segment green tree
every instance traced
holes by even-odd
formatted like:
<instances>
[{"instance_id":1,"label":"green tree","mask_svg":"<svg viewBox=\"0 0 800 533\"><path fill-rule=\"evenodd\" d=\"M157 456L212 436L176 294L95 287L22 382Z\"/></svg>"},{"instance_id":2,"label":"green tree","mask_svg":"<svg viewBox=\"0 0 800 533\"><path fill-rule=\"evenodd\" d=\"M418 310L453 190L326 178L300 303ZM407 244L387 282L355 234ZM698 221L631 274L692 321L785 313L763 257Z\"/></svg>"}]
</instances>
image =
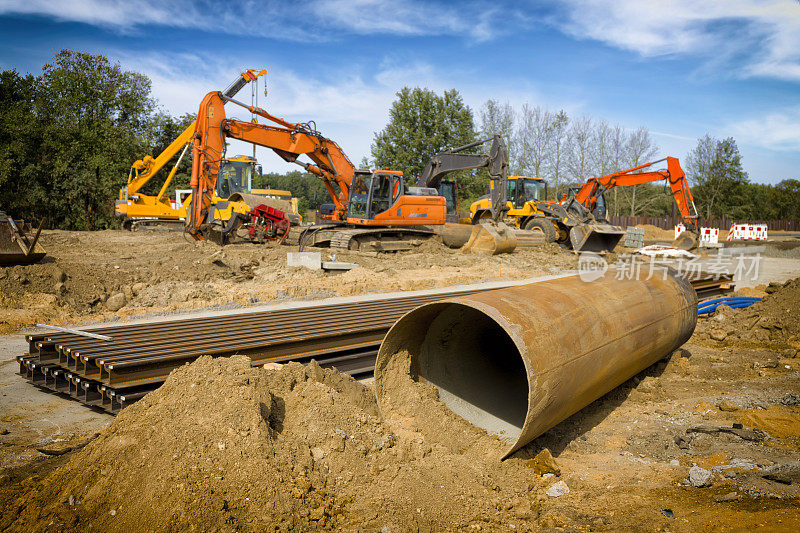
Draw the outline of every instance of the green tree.
<instances>
[{"instance_id":1,"label":"green tree","mask_svg":"<svg viewBox=\"0 0 800 533\"><path fill-rule=\"evenodd\" d=\"M800 180L796 179L786 179L778 183L774 188L773 202L777 209L779 218L790 220L800 220Z\"/></svg>"},{"instance_id":2,"label":"green tree","mask_svg":"<svg viewBox=\"0 0 800 533\"><path fill-rule=\"evenodd\" d=\"M176 118L162 111L149 118L147 126L142 130L145 136L142 152L137 155L139 159L146 154L150 154L155 157L170 145L195 119L195 114L185 114ZM191 149L189 149L182 159L174 176L165 193L168 197L174 194L175 189L189 189L191 174ZM169 173L180 158L180 151L164 167L159 173L144 186L142 192L151 195L156 195L160 190Z\"/></svg>"},{"instance_id":3,"label":"green tree","mask_svg":"<svg viewBox=\"0 0 800 533\"><path fill-rule=\"evenodd\" d=\"M142 74L123 70L119 63L112 63L106 56L63 50L54 57L53 62L44 66L36 101L36 112L43 122L41 157L38 167L49 182L51 211L57 225L77 229L97 229L114 224L113 198L127 177L130 164L140 150L142 133L149 125L150 116L155 107L155 101L150 97L151 81Z\"/></svg>"},{"instance_id":4,"label":"green tree","mask_svg":"<svg viewBox=\"0 0 800 533\"><path fill-rule=\"evenodd\" d=\"M16 70L0 71L0 208L15 218L26 218L42 216L46 211L40 207L47 200L48 192L32 163L39 155L38 147L41 143L39 123L34 112L34 102L37 81L33 75L20 75Z\"/></svg>"},{"instance_id":5,"label":"green tree","mask_svg":"<svg viewBox=\"0 0 800 533\"><path fill-rule=\"evenodd\" d=\"M716 139L708 135L698 140L698 144L686 158L685 167L687 175L694 185L692 190L696 205L705 214L706 219L727 215L734 218L746 218L750 216L750 207L747 197L749 178L742 166L740 153L733 137L721 140Z\"/></svg>"},{"instance_id":6,"label":"green tree","mask_svg":"<svg viewBox=\"0 0 800 533\"><path fill-rule=\"evenodd\" d=\"M431 157L442 150L470 143L476 139L473 115L471 109L465 105L461 96L456 89L445 91L442 97L427 89L405 87L397 93L397 97L390 110L390 121L383 130L375 134L371 152L376 168L386 168L402 171L408 184L414 182Z\"/></svg>"}]
</instances>

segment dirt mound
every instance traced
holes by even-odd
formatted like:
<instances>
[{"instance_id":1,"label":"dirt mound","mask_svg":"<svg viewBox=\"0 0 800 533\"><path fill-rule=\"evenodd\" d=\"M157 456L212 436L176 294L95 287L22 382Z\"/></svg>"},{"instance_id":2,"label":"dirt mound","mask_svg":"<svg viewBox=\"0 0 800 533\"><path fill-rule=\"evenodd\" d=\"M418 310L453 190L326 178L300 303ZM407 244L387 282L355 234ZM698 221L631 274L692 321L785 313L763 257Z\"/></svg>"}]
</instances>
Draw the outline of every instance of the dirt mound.
<instances>
[{"instance_id":1,"label":"dirt mound","mask_svg":"<svg viewBox=\"0 0 800 533\"><path fill-rule=\"evenodd\" d=\"M101 530L256 530L363 529L395 531L509 527L526 530L538 517L541 478L520 459L500 463L488 454L493 440L473 427L430 428L416 427L412 419L381 422L372 390L342 374L313 365L289 364L276 369L252 368L247 357L216 359L205 357L172 373L164 386L122 412L96 439L44 479L27 481L22 493L4 506L2 530L84 529L89 526ZM418 391L418 397L435 407L436 399Z\"/></svg>"},{"instance_id":2,"label":"dirt mound","mask_svg":"<svg viewBox=\"0 0 800 533\"><path fill-rule=\"evenodd\" d=\"M644 235L644 241L674 241L674 231L663 229L653 225L647 224L641 224L636 226L637 228L641 228L645 230Z\"/></svg>"},{"instance_id":3,"label":"dirt mound","mask_svg":"<svg viewBox=\"0 0 800 533\"><path fill-rule=\"evenodd\" d=\"M212 306L241 307L289 299L313 299L399 290L414 290L502 279L520 279L575 267L576 258L544 247L491 258L460 253L444 246L438 236L409 251L381 255L321 249L323 260L337 259L358 264L360 268L345 274L327 274L321 271L286 267L286 253L298 248L271 243L264 245L244 243L220 247L208 241L187 241L180 232L139 231L135 232L107 230L92 232L46 231L41 240L49 255L39 264L0 268L0 334L16 330L33 322L66 324Z\"/></svg>"},{"instance_id":4,"label":"dirt mound","mask_svg":"<svg viewBox=\"0 0 800 533\"><path fill-rule=\"evenodd\" d=\"M714 341L730 343L737 342L771 344L773 348L800 349L800 285L800 277L781 284L769 284L761 301L747 308L741 309L732 309L726 306L719 306L713 316L698 323L698 328L703 336Z\"/></svg>"}]
</instances>

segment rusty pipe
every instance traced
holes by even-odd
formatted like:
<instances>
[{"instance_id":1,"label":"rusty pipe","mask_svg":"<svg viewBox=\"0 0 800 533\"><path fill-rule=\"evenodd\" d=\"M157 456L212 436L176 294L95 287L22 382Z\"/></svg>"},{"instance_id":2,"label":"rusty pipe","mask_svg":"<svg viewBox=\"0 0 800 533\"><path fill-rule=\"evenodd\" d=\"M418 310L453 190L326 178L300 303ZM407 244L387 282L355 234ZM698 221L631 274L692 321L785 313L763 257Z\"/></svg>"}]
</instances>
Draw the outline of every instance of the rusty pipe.
<instances>
[{"instance_id":1,"label":"rusty pipe","mask_svg":"<svg viewBox=\"0 0 800 533\"><path fill-rule=\"evenodd\" d=\"M505 458L579 410L680 347L693 333L697 320L697 296L691 285L683 278L659 275L648 280L616 280L612 269L605 277L584 283L578 276L562 278L459 297L421 306L403 316L388 332L379 350L374 374L379 405L384 415L393 408L391 401L388 365L393 357L406 350L411 357L411 378L434 385L443 404L460 417L509 443Z\"/></svg>"}]
</instances>

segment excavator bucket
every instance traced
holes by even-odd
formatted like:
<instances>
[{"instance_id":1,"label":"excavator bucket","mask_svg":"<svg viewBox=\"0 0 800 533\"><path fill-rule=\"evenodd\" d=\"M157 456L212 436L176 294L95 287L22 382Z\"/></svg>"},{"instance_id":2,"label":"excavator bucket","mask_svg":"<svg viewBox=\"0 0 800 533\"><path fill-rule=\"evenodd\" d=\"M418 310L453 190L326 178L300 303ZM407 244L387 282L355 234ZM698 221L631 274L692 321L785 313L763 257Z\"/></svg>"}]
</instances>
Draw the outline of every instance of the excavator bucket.
<instances>
[{"instance_id":1,"label":"excavator bucket","mask_svg":"<svg viewBox=\"0 0 800 533\"><path fill-rule=\"evenodd\" d=\"M672 243L674 247L687 251L695 249L698 247L699 240L698 235L691 231L687 230L682 232Z\"/></svg>"},{"instance_id":2,"label":"excavator bucket","mask_svg":"<svg viewBox=\"0 0 800 533\"><path fill-rule=\"evenodd\" d=\"M623 237L626 233L622 228L608 224L594 223L588 223L575 226L570 230L570 241L575 252L611 252Z\"/></svg>"},{"instance_id":3,"label":"excavator bucket","mask_svg":"<svg viewBox=\"0 0 800 533\"><path fill-rule=\"evenodd\" d=\"M517 244L517 239L513 230L508 226L501 222L485 221L473 226L472 232L467 242L461 249L461 253L473 253L493 255L513 252Z\"/></svg>"},{"instance_id":4,"label":"excavator bucket","mask_svg":"<svg viewBox=\"0 0 800 533\"><path fill-rule=\"evenodd\" d=\"M7 216L4 212L0 212L0 265L31 264L39 261L47 254L37 242L42 228L41 224L33 237L28 234L26 225L22 220L14 221L12 217Z\"/></svg>"}]
</instances>

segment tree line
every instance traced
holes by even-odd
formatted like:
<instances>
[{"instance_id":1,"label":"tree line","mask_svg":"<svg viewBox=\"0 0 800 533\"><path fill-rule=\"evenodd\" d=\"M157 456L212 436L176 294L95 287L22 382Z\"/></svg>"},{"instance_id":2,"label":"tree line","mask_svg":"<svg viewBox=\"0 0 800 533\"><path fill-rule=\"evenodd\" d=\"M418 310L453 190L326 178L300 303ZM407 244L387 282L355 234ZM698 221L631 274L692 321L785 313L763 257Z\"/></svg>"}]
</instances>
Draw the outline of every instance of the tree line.
<instances>
[{"instance_id":1,"label":"tree line","mask_svg":"<svg viewBox=\"0 0 800 533\"><path fill-rule=\"evenodd\" d=\"M99 229L119 226L114 215L114 201L127 180L132 163L147 154L158 155L194 118L191 114L175 118L161 109L151 93L151 81L140 73L129 71L103 56L62 49L37 75L19 73L13 69L0 72L0 208L13 216L34 221L47 217L50 227L69 229ZM512 174L541 177L548 181L551 198L555 198L569 186L582 183L586 178L629 168L658 158L659 148L645 127L630 130L591 116L569 116L565 111L524 104L520 109L488 99L475 114L455 88L440 95L428 89L404 87L396 95L386 127L374 135L369 158L362 159L362 167L402 170L409 184L413 184L432 154L497 134L503 135L509 147ZM706 135L681 162L688 175L700 215L707 218L772 219L800 220L800 179L786 179L775 185L753 184L742 167L740 154L734 138L718 139ZM664 216L672 213L673 199L661 184L612 189L607 199L610 214ZM291 172L283 174L266 174L257 178L257 185L289 190L301 200L301 208L313 208L329 200L320 180L302 173ZM487 191L488 174L484 170L458 173L453 176L460 184L461 210ZM190 158L184 158L170 189L188 187ZM154 179L143 192L155 194L162 181Z\"/></svg>"},{"instance_id":2,"label":"tree line","mask_svg":"<svg viewBox=\"0 0 800 533\"><path fill-rule=\"evenodd\" d=\"M62 49L37 75L19 73L13 69L0 72L0 208L13 216L36 221L47 217L49 227L69 229L100 229L119 225L114 216L114 202L120 188L126 183L131 164L146 154L160 153L193 118L189 117L174 118L160 109L151 94L151 81L142 74L125 70L104 56ZM185 164L175 184L188 183Z\"/></svg>"}]
</instances>

